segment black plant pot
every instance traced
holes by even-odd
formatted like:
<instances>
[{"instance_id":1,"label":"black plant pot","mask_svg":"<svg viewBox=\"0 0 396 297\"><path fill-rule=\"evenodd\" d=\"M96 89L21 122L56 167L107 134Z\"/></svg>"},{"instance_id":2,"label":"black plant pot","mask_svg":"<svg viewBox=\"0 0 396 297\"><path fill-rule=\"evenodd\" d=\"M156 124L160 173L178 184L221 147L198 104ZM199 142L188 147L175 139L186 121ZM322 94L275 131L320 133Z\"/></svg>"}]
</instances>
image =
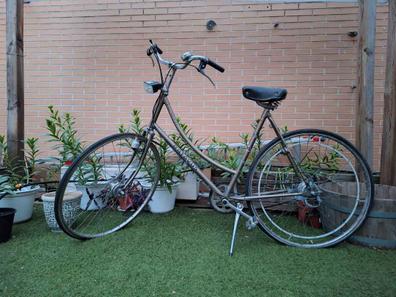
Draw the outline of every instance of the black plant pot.
<instances>
[{"instance_id":1,"label":"black plant pot","mask_svg":"<svg viewBox=\"0 0 396 297\"><path fill-rule=\"evenodd\" d=\"M0 208L0 243L8 241L11 237L13 223L14 217L16 210L12 208Z\"/></svg>"}]
</instances>

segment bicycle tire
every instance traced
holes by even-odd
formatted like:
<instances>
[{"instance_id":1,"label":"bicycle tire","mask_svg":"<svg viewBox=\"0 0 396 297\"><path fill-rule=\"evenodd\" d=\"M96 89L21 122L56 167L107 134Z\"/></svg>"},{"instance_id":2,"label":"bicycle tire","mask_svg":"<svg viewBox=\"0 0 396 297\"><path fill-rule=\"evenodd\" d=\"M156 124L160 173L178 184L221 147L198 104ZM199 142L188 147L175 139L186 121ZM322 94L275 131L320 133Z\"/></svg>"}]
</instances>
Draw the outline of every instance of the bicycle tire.
<instances>
[{"instance_id":1,"label":"bicycle tire","mask_svg":"<svg viewBox=\"0 0 396 297\"><path fill-rule=\"evenodd\" d=\"M260 229L279 242L291 246L307 248L319 248L333 246L345 240L355 232L363 223L371 206L374 193L374 188L371 171L361 154L349 141L334 133L316 129L303 129L285 133L282 137L287 145L288 150L296 160L300 169L308 179L310 185L305 184L302 179L292 166L282 146L282 142L279 137L273 140L260 150L250 168L246 181L246 196L264 195L265 192L281 190L290 193L304 192L304 194L290 198L264 198L248 202L248 205L257 219Z\"/></svg>"},{"instance_id":2,"label":"bicycle tire","mask_svg":"<svg viewBox=\"0 0 396 297\"><path fill-rule=\"evenodd\" d=\"M152 196L157 186L160 172L158 151L151 142L147 148L147 153L142 160L147 143L147 139L138 135L129 133L113 134L104 138L91 145L76 158L64 174L60 182L55 198L55 217L60 228L68 235L79 240L83 240L105 236L121 229L131 222L144 208ZM124 186L128 177L132 179L128 186ZM78 198L70 198L69 192L78 193L72 196ZM138 166L141 161L143 166Z\"/></svg>"}]
</instances>

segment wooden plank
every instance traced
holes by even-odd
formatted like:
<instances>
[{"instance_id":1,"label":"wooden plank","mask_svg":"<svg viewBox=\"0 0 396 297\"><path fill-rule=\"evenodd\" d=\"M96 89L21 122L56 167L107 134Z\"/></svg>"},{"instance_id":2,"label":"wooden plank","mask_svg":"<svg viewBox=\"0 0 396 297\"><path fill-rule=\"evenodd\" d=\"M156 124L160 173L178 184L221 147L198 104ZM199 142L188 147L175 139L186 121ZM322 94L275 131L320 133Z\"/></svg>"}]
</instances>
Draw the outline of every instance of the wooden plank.
<instances>
[{"instance_id":1,"label":"wooden plank","mask_svg":"<svg viewBox=\"0 0 396 297\"><path fill-rule=\"evenodd\" d=\"M7 118L7 139L8 153L11 160L16 161L23 161L24 119L24 76L23 53L23 10L24 0L6 0L6 39L7 61L7 93L8 105L7 109L8 113Z\"/></svg>"},{"instance_id":2,"label":"wooden plank","mask_svg":"<svg viewBox=\"0 0 396 297\"><path fill-rule=\"evenodd\" d=\"M396 1L389 1L388 35L386 70L384 100L383 127L383 133L381 154L380 179L381 184L386 184L396 186Z\"/></svg>"},{"instance_id":3,"label":"wooden plank","mask_svg":"<svg viewBox=\"0 0 396 297\"><path fill-rule=\"evenodd\" d=\"M360 25L359 36L358 59L358 96L356 122L356 145L367 161L370 167L372 167L373 153L373 111L374 89L375 57L376 14L376 1L366 0L360 0Z\"/></svg>"}]
</instances>

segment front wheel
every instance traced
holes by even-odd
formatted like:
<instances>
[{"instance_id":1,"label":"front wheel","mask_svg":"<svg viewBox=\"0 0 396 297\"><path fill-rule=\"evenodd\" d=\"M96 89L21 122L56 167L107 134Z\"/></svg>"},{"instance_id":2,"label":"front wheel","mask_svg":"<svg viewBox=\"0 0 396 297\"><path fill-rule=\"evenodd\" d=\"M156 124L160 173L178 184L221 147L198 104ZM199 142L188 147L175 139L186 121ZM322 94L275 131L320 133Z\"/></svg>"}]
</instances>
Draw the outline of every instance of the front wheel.
<instances>
[{"instance_id":1,"label":"front wheel","mask_svg":"<svg viewBox=\"0 0 396 297\"><path fill-rule=\"evenodd\" d=\"M370 208L374 190L371 172L366 162L353 145L339 135L321 130L298 130L284 134L283 139L277 138L272 141L259 152L250 169L247 179L247 196L258 196L253 200L249 204L262 230L279 242L296 247L315 248L333 246L348 238L363 222ZM269 197L265 197L267 192L276 193Z\"/></svg>"},{"instance_id":2,"label":"front wheel","mask_svg":"<svg viewBox=\"0 0 396 297\"><path fill-rule=\"evenodd\" d=\"M159 179L159 156L154 144L147 144L147 138L134 134L127 133L113 135L98 141L82 152L64 174L56 193L55 204L55 213L56 219L61 229L70 236L81 240L99 237L115 232L130 223L143 209L153 194Z\"/></svg>"}]
</instances>

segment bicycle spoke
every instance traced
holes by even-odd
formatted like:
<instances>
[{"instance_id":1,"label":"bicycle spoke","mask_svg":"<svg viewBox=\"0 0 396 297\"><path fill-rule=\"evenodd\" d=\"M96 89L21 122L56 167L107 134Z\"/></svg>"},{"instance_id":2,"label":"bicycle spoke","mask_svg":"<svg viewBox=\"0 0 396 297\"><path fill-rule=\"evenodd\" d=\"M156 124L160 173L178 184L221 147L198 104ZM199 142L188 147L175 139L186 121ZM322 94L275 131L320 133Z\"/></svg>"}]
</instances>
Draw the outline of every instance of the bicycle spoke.
<instances>
[{"instance_id":1,"label":"bicycle spoke","mask_svg":"<svg viewBox=\"0 0 396 297\"><path fill-rule=\"evenodd\" d=\"M84 152L65 173L65 178L60 185L57 193L56 204L56 214L59 225L68 235L81 239L99 237L118 230L134 219L142 210L154 192L158 179L158 170L154 170L152 175L142 172L141 176L133 164L134 160L140 158L145 167L149 164L154 168L158 168L159 161L158 154L153 146L149 147L148 153L144 156L125 144L138 136L131 134L118 134L99 141ZM68 202L65 198L66 189L75 188L81 195L75 209L66 211ZM136 176L128 185L124 184L132 175Z\"/></svg>"},{"instance_id":2,"label":"bicycle spoke","mask_svg":"<svg viewBox=\"0 0 396 297\"><path fill-rule=\"evenodd\" d=\"M249 202L253 212L258 218L260 227L276 239L286 244L303 247L322 247L337 244L352 234L363 221L367 213L372 197L372 183L369 170L356 151L352 146L340 137L330 133L317 130L313 132L303 130L287 133L284 139L289 151L304 176L304 180L295 172L293 167L285 156L280 140L276 140L263 151L259 155L249 174L249 196L265 196L267 192L277 190L285 190L289 193L302 193L291 197L277 198L265 197ZM357 164L366 170L360 179L353 164Z\"/></svg>"}]
</instances>

